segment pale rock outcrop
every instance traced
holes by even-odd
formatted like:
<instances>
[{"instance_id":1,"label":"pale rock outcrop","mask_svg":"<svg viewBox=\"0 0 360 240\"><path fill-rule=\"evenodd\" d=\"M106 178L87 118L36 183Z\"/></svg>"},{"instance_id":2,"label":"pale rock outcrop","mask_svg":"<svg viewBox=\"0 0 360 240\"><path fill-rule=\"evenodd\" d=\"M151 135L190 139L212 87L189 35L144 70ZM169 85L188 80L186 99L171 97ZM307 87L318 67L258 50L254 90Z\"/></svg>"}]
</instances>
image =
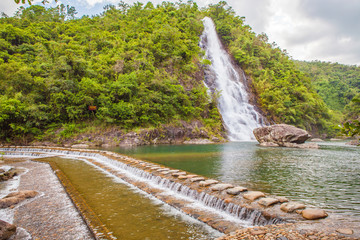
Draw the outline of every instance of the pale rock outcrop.
<instances>
[{"instance_id":1,"label":"pale rock outcrop","mask_svg":"<svg viewBox=\"0 0 360 240\"><path fill-rule=\"evenodd\" d=\"M278 124L274 125L268 126L254 129L253 132L257 140L261 146L271 147L275 147L279 146L283 147L302 148L318 148L318 145L315 143L303 143L311 137L308 132L299 128L290 125L284 124Z\"/></svg>"}]
</instances>

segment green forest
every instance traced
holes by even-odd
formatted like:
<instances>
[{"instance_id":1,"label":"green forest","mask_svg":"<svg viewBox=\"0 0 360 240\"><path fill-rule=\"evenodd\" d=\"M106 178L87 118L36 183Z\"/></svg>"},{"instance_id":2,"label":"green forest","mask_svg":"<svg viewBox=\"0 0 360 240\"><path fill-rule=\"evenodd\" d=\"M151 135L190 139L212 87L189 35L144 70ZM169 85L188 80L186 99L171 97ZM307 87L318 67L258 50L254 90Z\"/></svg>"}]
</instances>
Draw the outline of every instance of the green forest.
<instances>
[{"instance_id":1,"label":"green forest","mask_svg":"<svg viewBox=\"0 0 360 240\"><path fill-rule=\"evenodd\" d=\"M217 30L228 50L251 81L251 86L260 107L269 119L277 123L288 123L314 132L334 135L338 131L333 127L343 120L338 113L356 107L358 103L349 101L359 93L359 69L355 68L349 73L342 73L335 79L327 75L325 66L316 68L291 60L287 53L274 44L270 44L265 34L256 35L242 17L237 16L232 9L223 2L200 9L193 1L176 3L164 2L158 5L137 3L130 5L121 2L116 6L108 4L100 15L76 17L76 8L62 5L51 9L37 4L26 8L20 7L14 17L8 17L4 13L0 19L0 134L1 141L42 139L45 134L56 133L58 129L81 128L89 125L102 126L116 126L122 129L155 128L165 124L176 124L180 121L200 120L208 131L215 135L223 131L221 117L217 108L216 96L209 96L203 83L204 71L208 63L198 44L203 29L202 18L209 15L216 24ZM335 100L323 95L327 88L333 89L331 93L342 98ZM96 106L96 110L89 110L89 106ZM346 87L346 91L338 92Z\"/></svg>"},{"instance_id":2,"label":"green forest","mask_svg":"<svg viewBox=\"0 0 360 240\"><path fill-rule=\"evenodd\" d=\"M356 109L356 105L353 99L360 99L360 67L356 66L351 66L335 63L316 61L309 62L299 61L295 61L300 70L308 74L311 79L315 89L330 109L338 112L338 113L346 116L346 118L355 119L360 117L359 109Z\"/></svg>"}]
</instances>

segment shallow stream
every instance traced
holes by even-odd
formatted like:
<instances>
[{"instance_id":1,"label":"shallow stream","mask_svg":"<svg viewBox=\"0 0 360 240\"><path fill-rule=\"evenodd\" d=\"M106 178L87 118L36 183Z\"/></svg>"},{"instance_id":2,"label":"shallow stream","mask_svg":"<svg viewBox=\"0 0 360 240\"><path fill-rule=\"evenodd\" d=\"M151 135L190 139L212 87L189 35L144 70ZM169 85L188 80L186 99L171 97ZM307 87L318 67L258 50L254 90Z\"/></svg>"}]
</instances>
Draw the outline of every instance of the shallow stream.
<instances>
[{"instance_id":1,"label":"shallow stream","mask_svg":"<svg viewBox=\"0 0 360 240\"><path fill-rule=\"evenodd\" d=\"M60 158L55 158L51 158L65 174L88 204L110 231L119 239L139 240L140 239L148 240L153 239L200 239L213 239L222 235L208 226L193 219L185 215L156 199L146 194L117 178L81 160L76 160Z\"/></svg>"},{"instance_id":2,"label":"shallow stream","mask_svg":"<svg viewBox=\"0 0 360 240\"><path fill-rule=\"evenodd\" d=\"M138 158L162 164L171 167L214 178L223 181L241 185L253 189L280 196L284 196L294 200L335 212L342 218L360 222L360 148L348 146L343 142L326 142L320 143L320 149L263 148L258 146L256 142L231 142L226 144L204 145L177 145L145 146L126 148L117 148L112 150Z\"/></svg>"}]
</instances>

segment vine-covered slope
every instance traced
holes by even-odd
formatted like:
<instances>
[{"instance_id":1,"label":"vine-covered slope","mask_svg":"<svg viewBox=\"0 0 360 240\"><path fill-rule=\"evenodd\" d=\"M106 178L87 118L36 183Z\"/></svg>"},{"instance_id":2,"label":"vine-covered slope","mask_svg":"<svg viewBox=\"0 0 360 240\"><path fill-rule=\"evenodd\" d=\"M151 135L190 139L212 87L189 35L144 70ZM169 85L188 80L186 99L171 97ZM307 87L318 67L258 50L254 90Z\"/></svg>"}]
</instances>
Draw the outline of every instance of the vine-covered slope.
<instances>
[{"instance_id":1,"label":"vine-covered slope","mask_svg":"<svg viewBox=\"0 0 360 240\"><path fill-rule=\"evenodd\" d=\"M192 3L185 4L165 2L155 7L150 3L146 4L136 3L131 6L124 4L118 7L108 5L102 15L91 17L85 16L79 19L63 20L72 17L65 8L54 8L46 9L42 6L34 5L26 9L21 8L15 17L0 18L0 126L1 130L0 137L5 138L28 135L41 135L43 129L60 125L65 123L96 119L100 123L114 124L124 128L145 127L185 120L200 119L216 131L221 125L221 120L214 102L209 101L206 90L202 82L202 72L200 68L201 53L198 42L203 28L198 7ZM97 111L89 111L88 106L97 106Z\"/></svg>"},{"instance_id":2,"label":"vine-covered slope","mask_svg":"<svg viewBox=\"0 0 360 240\"><path fill-rule=\"evenodd\" d=\"M125 129L133 129L141 127L157 127L163 124L175 124L180 121L200 120L208 131L217 134L222 130L221 118L216 107L216 98L209 97L203 83L203 63L207 63L198 44L203 27L201 20L206 15L214 19L219 33L230 52L252 81L252 87L261 108L277 123L284 122L311 130L330 131L331 113L314 89L309 78L300 72L289 56L273 44L268 44L266 34L257 35L223 2L200 10L194 2L176 3L164 2L159 5L136 3L130 6L122 2L117 6L108 5L102 14L92 17L84 16L78 19L74 18L75 8L61 6L52 8L35 5L25 9L21 8L14 17L3 16L0 21L0 139L40 138L51 129L66 128L67 124L73 128L75 123L87 123L95 125L110 125ZM97 106L95 111L89 110L89 106Z\"/></svg>"}]
</instances>

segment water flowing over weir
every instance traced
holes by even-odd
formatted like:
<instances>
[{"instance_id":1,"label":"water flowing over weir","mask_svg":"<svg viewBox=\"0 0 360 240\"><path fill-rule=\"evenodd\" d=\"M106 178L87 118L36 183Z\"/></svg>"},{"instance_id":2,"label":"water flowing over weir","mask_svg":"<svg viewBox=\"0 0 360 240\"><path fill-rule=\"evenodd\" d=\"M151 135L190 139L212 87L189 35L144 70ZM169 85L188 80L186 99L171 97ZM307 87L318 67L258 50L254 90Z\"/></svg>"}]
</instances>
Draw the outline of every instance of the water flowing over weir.
<instances>
[{"instance_id":1,"label":"water flowing over weir","mask_svg":"<svg viewBox=\"0 0 360 240\"><path fill-rule=\"evenodd\" d=\"M220 195L216 195L210 191L198 188L198 183L187 180L179 180L172 176L172 173L180 171L165 168L155 164L120 155L112 152L95 150L68 150L60 148L40 148L22 147L20 148L0 148L6 155L13 155L39 157L42 155L47 157L54 156L62 156L68 158L84 160L100 168L107 173L117 176L135 186L153 195L157 198L182 211L208 224L221 232L228 232L239 228L257 225L264 225L280 223L285 221L281 217L271 216L259 210L252 208L247 208L233 202L229 201ZM209 219L209 214L212 216L211 221L205 219ZM208 215L201 215L204 213Z\"/></svg>"},{"instance_id":2,"label":"water flowing over weir","mask_svg":"<svg viewBox=\"0 0 360 240\"><path fill-rule=\"evenodd\" d=\"M229 135L228 136L231 141L245 141L254 140L255 138L252 132L253 129L265 125L266 120L261 114L257 112L253 105L249 104L249 96L243 82L247 81L244 73L240 68L238 72L229 55L224 48L217 34L214 23L211 18L207 17L203 18L204 30L200 42L200 46L206 53L206 57L212 62L205 74L205 84L212 92L217 91L221 92L218 101L218 106Z\"/></svg>"}]
</instances>

